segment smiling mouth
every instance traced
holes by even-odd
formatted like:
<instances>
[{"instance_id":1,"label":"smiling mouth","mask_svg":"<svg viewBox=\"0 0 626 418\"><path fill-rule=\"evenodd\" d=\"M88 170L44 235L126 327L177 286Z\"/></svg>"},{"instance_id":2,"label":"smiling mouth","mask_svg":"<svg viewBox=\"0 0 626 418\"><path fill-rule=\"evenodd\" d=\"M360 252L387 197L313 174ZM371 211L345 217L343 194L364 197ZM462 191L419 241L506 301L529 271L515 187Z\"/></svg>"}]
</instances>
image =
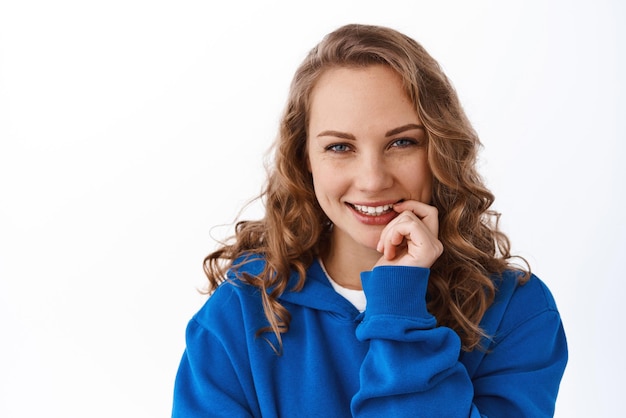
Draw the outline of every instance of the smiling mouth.
<instances>
[{"instance_id":1,"label":"smiling mouth","mask_svg":"<svg viewBox=\"0 0 626 418\"><path fill-rule=\"evenodd\" d=\"M387 213L393 210L393 204L389 204L380 206L369 206L353 204L350 204L350 206L360 213L365 215L374 217L375 216L379 216Z\"/></svg>"}]
</instances>

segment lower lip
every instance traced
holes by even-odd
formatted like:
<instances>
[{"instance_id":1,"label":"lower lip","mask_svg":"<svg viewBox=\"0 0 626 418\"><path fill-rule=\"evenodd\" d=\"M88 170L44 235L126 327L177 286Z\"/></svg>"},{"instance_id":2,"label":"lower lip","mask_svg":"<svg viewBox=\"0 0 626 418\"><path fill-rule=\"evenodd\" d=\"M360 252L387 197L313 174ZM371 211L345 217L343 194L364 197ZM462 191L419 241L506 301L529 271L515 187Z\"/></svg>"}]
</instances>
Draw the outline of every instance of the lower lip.
<instances>
[{"instance_id":1,"label":"lower lip","mask_svg":"<svg viewBox=\"0 0 626 418\"><path fill-rule=\"evenodd\" d=\"M371 225L386 225L399 214L393 210L374 216L366 215L358 211L352 206L348 205L351 210L358 221L364 224Z\"/></svg>"}]
</instances>

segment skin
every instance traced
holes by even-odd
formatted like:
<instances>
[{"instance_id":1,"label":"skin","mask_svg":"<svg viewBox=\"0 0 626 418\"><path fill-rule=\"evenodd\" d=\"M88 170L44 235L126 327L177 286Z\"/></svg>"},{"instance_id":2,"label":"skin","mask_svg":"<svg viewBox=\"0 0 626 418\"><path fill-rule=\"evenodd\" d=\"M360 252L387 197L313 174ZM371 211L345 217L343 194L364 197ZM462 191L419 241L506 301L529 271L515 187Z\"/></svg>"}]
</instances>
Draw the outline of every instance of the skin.
<instances>
[{"instance_id":1,"label":"skin","mask_svg":"<svg viewBox=\"0 0 626 418\"><path fill-rule=\"evenodd\" d=\"M432 176L428 163L426 133L412 103L404 91L401 78L389 67L376 65L363 68L335 68L327 70L320 78L313 89L309 119L307 145L308 167L312 175L316 196L321 207L334 225L328 249L322 257L327 270L333 279L345 287L361 289L360 273L381 265L403 265L429 268L442 253L443 247L438 238L437 209L431 206ZM358 211L364 207L379 207L377 216L367 216Z\"/></svg>"}]
</instances>

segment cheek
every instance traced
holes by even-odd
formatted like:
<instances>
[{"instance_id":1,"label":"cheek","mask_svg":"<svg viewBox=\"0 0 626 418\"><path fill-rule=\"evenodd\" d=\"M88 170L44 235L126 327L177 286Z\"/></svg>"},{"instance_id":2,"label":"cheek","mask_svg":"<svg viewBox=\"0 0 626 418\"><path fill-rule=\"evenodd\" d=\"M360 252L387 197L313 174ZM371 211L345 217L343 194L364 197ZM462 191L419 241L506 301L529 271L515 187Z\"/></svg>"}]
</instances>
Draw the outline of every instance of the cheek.
<instances>
[{"instance_id":1,"label":"cheek","mask_svg":"<svg viewBox=\"0 0 626 418\"><path fill-rule=\"evenodd\" d=\"M430 204L432 199L433 183L432 174L429 169L424 175L425 180L424 183L422 193L422 202Z\"/></svg>"},{"instance_id":2,"label":"cheek","mask_svg":"<svg viewBox=\"0 0 626 418\"><path fill-rule=\"evenodd\" d=\"M420 164L411 168L411 170L404 173L401 175L406 179L410 179L410 181L404 185L412 194L416 198L425 203L429 203L432 196L432 191L433 179L431 169L425 164Z\"/></svg>"},{"instance_id":3,"label":"cheek","mask_svg":"<svg viewBox=\"0 0 626 418\"><path fill-rule=\"evenodd\" d=\"M312 175L314 191L318 201L322 207L326 207L341 198L346 189L346 176L339 171L334 170L330 167L313 164L311 174Z\"/></svg>"},{"instance_id":4,"label":"cheek","mask_svg":"<svg viewBox=\"0 0 626 418\"><path fill-rule=\"evenodd\" d=\"M313 169L312 172L313 183L316 196L318 197L318 200L326 196L334 194L337 187L337 183L333 181L333 176L329 175L328 171L322 170L317 170Z\"/></svg>"}]
</instances>

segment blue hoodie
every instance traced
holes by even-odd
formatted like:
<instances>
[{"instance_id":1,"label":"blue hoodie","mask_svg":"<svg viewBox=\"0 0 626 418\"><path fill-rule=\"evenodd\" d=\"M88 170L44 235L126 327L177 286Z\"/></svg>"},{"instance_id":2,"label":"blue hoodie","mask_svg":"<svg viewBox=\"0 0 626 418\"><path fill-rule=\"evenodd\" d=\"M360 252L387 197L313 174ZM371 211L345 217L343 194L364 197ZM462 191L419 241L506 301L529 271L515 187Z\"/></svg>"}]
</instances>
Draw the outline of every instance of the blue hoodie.
<instances>
[{"instance_id":1,"label":"blue hoodie","mask_svg":"<svg viewBox=\"0 0 626 418\"><path fill-rule=\"evenodd\" d=\"M279 300L291 315L290 330L283 335L283 354L278 356L267 341L279 347L272 332L255 336L267 323L258 289L238 281L231 271L230 280L220 285L188 325L186 337L187 346L178 371L174 392L173 417L451 417L553 417L557 393L567 360L567 345L559 313L547 287L534 275L523 287L517 284L518 273L510 271L493 280L498 289L495 300L480 324L492 338L484 341L485 350L461 351L460 338L452 329L437 325L436 319L426 310L426 292L429 270L415 267L377 267L361 276L367 303L366 311L361 314L351 303L335 292L317 261L308 268L305 286L300 292L286 291ZM258 275L263 267L263 260L254 260L239 268L249 274ZM295 283L296 276L292 275L290 284Z\"/></svg>"}]
</instances>

